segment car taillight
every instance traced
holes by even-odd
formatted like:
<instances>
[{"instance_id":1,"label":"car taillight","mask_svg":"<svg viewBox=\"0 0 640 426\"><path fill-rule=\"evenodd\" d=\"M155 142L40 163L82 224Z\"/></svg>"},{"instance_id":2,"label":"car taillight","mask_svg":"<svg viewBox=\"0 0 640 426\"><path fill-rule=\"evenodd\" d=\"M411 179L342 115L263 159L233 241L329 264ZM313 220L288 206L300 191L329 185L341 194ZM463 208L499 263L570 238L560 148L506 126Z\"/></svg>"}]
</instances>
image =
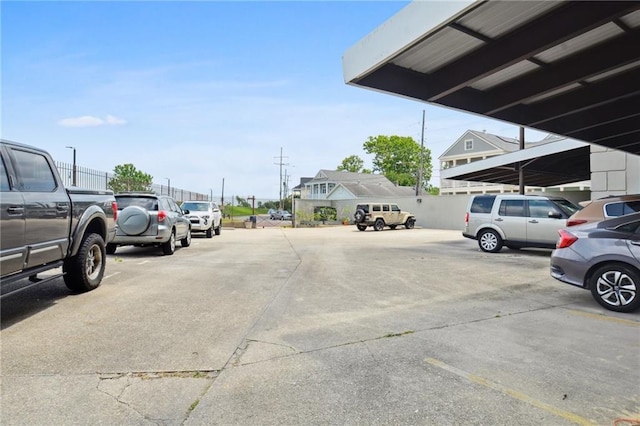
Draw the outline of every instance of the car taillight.
<instances>
[{"instance_id":1,"label":"car taillight","mask_svg":"<svg viewBox=\"0 0 640 426\"><path fill-rule=\"evenodd\" d=\"M165 211L161 210L158 213L158 222L163 222L167 217L167 215Z\"/></svg>"},{"instance_id":2,"label":"car taillight","mask_svg":"<svg viewBox=\"0 0 640 426\"><path fill-rule=\"evenodd\" d=\"M117 202L113 201L115 202L112 202L113 220L116 221L117 219L118 213Z\"/></svg>"},{"instance_id":3,"label":"car taillight","mask_svg":"<svg viewBox=\"0 0 640 426\"><path fill-rule=\"evenodd\" d=\"M578 237L571 233L565 230L562 229L557 232L559 233L560 237L556 244L556 248L565 248L571 246L574 242L578 240Z\"/></svg>"},{"instance_id":4,"label":"car taillight","mask_svg":"<svg viewBox=\"0 0 640 426\"><path fill-rule=\"evenodd\" d=\"M468 224L469 222L469 213L467 212L466 211L464 220L465 224Z\"/></svg>"},{"instance_id":5,"label":"car taillight","mask_svg":"<svg viewBox=\"0 0 640 426\"><path fill-rule=\"evenodd\" d=\"M569 219L567 222L566 226L568 227L582 224L587 222L587 220L581 219Z\"/></svg>"}]
</instances>

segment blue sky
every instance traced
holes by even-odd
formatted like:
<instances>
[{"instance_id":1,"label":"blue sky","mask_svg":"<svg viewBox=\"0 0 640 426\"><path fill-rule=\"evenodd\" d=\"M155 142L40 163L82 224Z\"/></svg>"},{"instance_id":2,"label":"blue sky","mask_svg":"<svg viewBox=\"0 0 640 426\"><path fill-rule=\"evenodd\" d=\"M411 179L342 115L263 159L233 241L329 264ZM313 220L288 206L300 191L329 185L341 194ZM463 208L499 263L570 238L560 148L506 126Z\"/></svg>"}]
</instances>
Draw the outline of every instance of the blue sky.
<instances>
[{"instance_id":1,"label":"blue sky","mask_svg":"<svg viewBox=\"0 0 640 426\"><path fill-rule=\"evenodd\" d=\"M65 146L76 146L78 165L111 172L116 165L130 163L154 177L154 182L165 184L170 177L171 186L219 196L225 178L225 198L232 195L277 199L279 191L279 157L281 147L291 188L304 176L313 176L321 169L334 169L347 155L358 154L370 168L372 159L363 152L362 145L370 135L407 135L420 142L423 108L426 112L425 143L434 157L432 184L439 186L437 157L469 128L511 137L519 135L517 126L346 85L342 73L342 56L345 51L405 6L407 1L255 2L148 2L47 2L1 2L2 137L47 149L58 161L72 162L72 152ZM541 139L544 135L526 136Z\"/></svg>"}]
</instances>

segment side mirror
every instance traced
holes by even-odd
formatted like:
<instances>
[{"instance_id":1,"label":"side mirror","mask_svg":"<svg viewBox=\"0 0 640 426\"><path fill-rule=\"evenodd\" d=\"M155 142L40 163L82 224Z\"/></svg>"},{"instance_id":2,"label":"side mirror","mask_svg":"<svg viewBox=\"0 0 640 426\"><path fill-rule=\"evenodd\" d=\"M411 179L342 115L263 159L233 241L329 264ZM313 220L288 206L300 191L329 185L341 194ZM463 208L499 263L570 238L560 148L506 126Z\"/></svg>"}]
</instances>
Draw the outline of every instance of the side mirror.
<instances>
[{"instance_id":1,"label":"side mirror","mask_svg":"<svg viewBox=\"0 0 640 426\"><path fill-rule=\"evenodd\" d=\"M549 211L548 213L548 217L551 218L557 219L561 219L562 217L561 213L553 211Z\"/></svg>"},{"instance_id":2,"label":"side mirror","mask_svg":"<svg viewBox=\"0 0 640 426\"><path fill-rule=\"evenodd\" d=\"M185 210L182 210L183 214L185 214L185 215L190 213L191 212L187 209L183 209Z\"/></svg>"}]
</instances>

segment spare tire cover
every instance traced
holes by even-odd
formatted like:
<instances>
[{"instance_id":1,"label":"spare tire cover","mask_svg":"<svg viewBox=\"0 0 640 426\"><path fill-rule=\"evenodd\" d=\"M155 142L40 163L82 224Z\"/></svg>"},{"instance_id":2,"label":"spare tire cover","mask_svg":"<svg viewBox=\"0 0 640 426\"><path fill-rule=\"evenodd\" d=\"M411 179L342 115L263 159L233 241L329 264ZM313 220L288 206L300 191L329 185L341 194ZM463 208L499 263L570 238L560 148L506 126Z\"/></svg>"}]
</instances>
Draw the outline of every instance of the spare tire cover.
<instances>
[{"instance_id":1,"label":"spare tire cover","mask_svg":"<svg viewBox=\"0 0 640 426\"><path fill-rule=\"evenodd\" d=\"M118 214L117 222L120 229L128 235L137 235L143 233L148 227L150 220L149 214L147 210L138 206L128 206Z\"/></svg>"},{"instance_id":2,"label":"spare tire cover","mask_svg":"<svg viewBox=\"0 0 640 426\"><path fill-rule=\"evenodd\" d=\"M354 216L356 224L363 221L365 217L365 213L364 210L360 209L358 209L355 214Z\"/></svg>"}]
</instances>

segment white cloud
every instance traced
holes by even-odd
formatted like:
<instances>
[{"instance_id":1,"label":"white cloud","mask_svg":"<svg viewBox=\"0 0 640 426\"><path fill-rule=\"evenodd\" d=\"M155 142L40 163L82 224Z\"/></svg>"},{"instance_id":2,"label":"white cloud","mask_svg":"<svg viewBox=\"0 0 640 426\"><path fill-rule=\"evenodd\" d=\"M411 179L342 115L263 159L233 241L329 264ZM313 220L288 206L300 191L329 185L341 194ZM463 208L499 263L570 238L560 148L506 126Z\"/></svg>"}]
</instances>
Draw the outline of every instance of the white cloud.
<instances>
[{"instance_id":1,"label":"white cloud","mask_svg":"<svg viewBox=\"0 0 640 426\"><path fill-rule=\"evenodd\" d=\"M88 127L109 126L122 125L126 124L126 120L111 115L107 115L105 119L93 116L85 116L61 119L58 124L63 127L76 127L74 128Z\"/></svg>"}]
</instances>

